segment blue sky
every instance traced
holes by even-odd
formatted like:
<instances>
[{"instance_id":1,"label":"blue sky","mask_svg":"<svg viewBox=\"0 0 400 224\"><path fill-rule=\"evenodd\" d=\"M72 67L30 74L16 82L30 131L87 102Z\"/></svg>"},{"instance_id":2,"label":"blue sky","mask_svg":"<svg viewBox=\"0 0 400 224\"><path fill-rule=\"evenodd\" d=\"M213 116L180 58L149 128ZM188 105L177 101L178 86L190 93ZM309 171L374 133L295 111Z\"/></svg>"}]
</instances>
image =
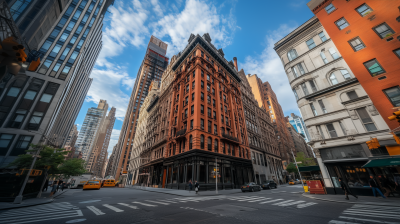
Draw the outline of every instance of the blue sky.
<instances>
[{"instance_id":1,"label":"blue sky","mask_svg":"<svg viewBox=\"0 0 400 224\"><path fill-rule=\"evenodd\" d=\"M214 0L171 0L167 1L157 0L116 0L106 14L103 29L103 47L92 73L93 82L76 121L79 130L88 108L97 106L100 99L106 99L110 107L116 107L117 117L111 139L108 152L111 153L113 146L117 143L130 96L139 67L143 59L147 45L151 35L155 36L168 44L167 56L170 58L184 48L191 33L203 35L205 33L209 33L215 46L224 50L225 58L229 61L234 57L238 57L239 71L242 67L246 74L256 74L264 81L270 81L286 116L293 112L299 114L297 105L280 60L273 49L273 44L297 27L310 19L313 15L306 5L307 1L297 0L256 0L252 1L246 0L220 1Z\"/></svg>"}]
</instances>

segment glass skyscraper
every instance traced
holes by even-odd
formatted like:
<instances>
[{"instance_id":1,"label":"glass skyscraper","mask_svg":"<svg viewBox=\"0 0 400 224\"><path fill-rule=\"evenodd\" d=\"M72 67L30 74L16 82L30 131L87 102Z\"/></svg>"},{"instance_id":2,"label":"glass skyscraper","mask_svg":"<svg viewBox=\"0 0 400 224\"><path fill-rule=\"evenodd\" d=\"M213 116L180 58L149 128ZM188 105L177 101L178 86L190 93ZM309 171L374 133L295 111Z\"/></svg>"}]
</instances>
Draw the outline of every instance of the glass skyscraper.
<instances>
[{"instance_id":1,"label":"glass skyscraper","mask_svg":"<svg viewBox=\"0 0 400 224\"><path fill-rule=\"evenodd\" d=\"M301 134L305 141L308 142L310 141L310 136L302 118L303 117L298 116L293 113L291 113L291 114L288 118L289 122L295 129L299 134Z\"/></svg>"}]
</instances>

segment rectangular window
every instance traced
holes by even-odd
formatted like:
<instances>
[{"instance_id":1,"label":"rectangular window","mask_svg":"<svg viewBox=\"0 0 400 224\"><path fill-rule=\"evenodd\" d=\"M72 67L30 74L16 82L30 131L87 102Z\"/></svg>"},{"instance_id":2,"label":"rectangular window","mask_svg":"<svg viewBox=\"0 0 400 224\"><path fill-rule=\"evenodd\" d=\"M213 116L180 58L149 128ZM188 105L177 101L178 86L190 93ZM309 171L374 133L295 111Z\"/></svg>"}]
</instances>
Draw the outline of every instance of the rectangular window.
<instances>
[{"instance_id":1,"label":"rectangular window","mask_svg":"<svg viewBox=\"0 0 400 224\"><path fill-rule=\"evenodd\" d=\"M385 71L381 66L376 59L373 59L369 61L364 63L364 65L368 70L371 75L373 77L383 73L385 73Z\"/></svg>"},{"instance_id":2,"label":"rectangular window","mask_svg":"<svg viewBox=\"0 0 400 224\"><path fill-rule=\"evenodd\" d=\"M340 121L339 120L339 124L345 136L347 135L347 132L342 122Z\"/></svg>"},{"instance_id":3,"label":"rectangular window","mask_svg":"<svg viewBox=\"0 0 400 224\"><path fill-rule=\"evenodd\" d=\"M196 88L195 87L195 81L193 81L192 84L192 89Z\"/></svg>"},{"instance_id":4,"label":"rectangular window","mask_svg":"<svg viewBox=\"0 0 400 224\"><path fill-rule=\"evenodd\" d=\"M354 90L352 91L350 91L346 93L350 100L357 99L358 97L358 96Z\"/></svg>"},{"instance_id":5,"label":"rectangular window","mask_svg":"<svg viewBox=\"0 0 400 224\"><path fill-rule=\"evenodd\" d=\"M193 126L194 120L191 120L190 123L190 130L194 129L193 128Z\"/></svg>"},{"instance_id":6,"label":"rectangular window","mask_svg":"<svg viewBox=\"0 0 400 224\"><path fill-rule=\"evenodd\" d=\"M400 48L398 49L397 49L393 51L396 55L397 56L400 58Z\"/></svg>"},{"instance_id":7,"label":"rectangular window","mask_svg":"<svg viewBox=\"0 0 400 224\"><path fill-rule=\"evenodd\" d=\"M334 128L333 124L331 122L330 124L326 124L326 126L330 135L331 138L335 138L338 137L338 136L335 129Z\"/></svg>"},{"instance_id":8,"label":"rectangular window","mask_svg":"<svg viewBox=\"0 0 400 224\"><path fill-rule=\"evenodd\" d=\"M204 119L201 119L200 126L201 124L201 129L204 130Z\"/></svg>"},{"instance_id":9,"label":"rectangular window","mask_svg":"<svg viewBox=\"0 0 400 224\"><path fill-rule=\"evenodd\" d=\"M356 52L366 47L365 46L364 44L359 37L357 37L349 41L349 43L355 52Z\"/></svg>"},{"instance_id":10,"label":"rectangular window","mask_svg":"<svg viewBox=\"0 0 400 224\"><path fill-rule=\"evenodd\" d=\"M211 118L212 118L211 115L211 108L207 108L208 110L208 117Z\"/></svg>"},{"instance_id":11,"label":"rectangular window","mask_svg":"<svg viewBox=\"0 0 400 224\"><path fill-rule=\"evenodd\" d=\"M194 105L192 105L191 108L191 115L195 114L194 113Z\"/></svg>"},{"instance_id":12,"label":"rectangular window","mask_svg":"<svg viewBox=\"0 0 400 224\"><path fill-rule=\"evenodd\" d=\"M71 49L71 48L67 46L64 50L62 54L60 55L59 60L64 60L68 54Z\"/></svg>"},{"instance_id":13,"label":"rectangular window","mask_svg":"<svg viewBox=\"0 0 400 224\"><path fill-rule=\"evenodd\" d=\"M49 75L51 77L55 77L55 76L62 64L58 62L59 63L56 63L51 72Z\"/></svg>"},{"instance_id":14,"label":"rectangular window","mask_svg":"<svg viewBox=\"0 0 400 224\"><path fill-rule=\"evenodd\" d=\"M195 93L192 93L192 101L194 101L194 99Z\"/></svg>"},{"instance_id":15,"label":"rectangular window","mask_svg":"<svg viewBox=\"0 0 400 224\"><path fill-rule=\"evenodd\" d=\"M296 100L300 100L299 99L298 95L295 89L293 89L293 92L295 96Z\"/></svg>"},{"instance_id":16,"label":"rectangular window","mask_svg":"<svg viewBox=\"0 0 400 224\"><path fill-rule=\"evenodd\" d=\"M205 106L201 105L201 113L204 114L204 107Z\"/></svg>"},{"instance_id":17,"label":"rectangular window","mask_svg":"<svg viewBox=\"0 0 400 224\"><path fill-rule=\"evenodd\" d=\"M304 95L307 95L305 96L309 95L308 89L307 88L306 83L302 83L301 86L304 93Z\"/></svg>"},{"instance_id":18,"label":"rectangular window","mask_svg":"<svg viewBox=\"0 0 400 224\"><path fill-rule=\"evenodd\" d=\"M322 42L325 42L327 39L323 31L318 34Z\"/></svg>"},{"instance_id":19,"label":"rectangular window","mask_svg":"<svg viewBox=\"0 0 400 224\"><path fill-rule=\"evenodd\" d=\"M292 70L294 77L295 78L299 77L299 74L295 65L293 68L292 66Z\"/></svg>"},{"instance_id":20,"label":"rectangular window","mask_svg":"<svg viewBox=\"0 0 400 224\"><path fill-rule=\"evenodd\" d=\"M340 29L338 30L342 30L348 26L349 26L348 22L346 21L344 17L342 17L342 18L336 21L335 23L338 28Z\"/></svg>"},{"instance_id":21,"label":"rectangular window","mask_svg":"<svg viewBox=\"0 0 400 224\"><path fill-rule=\"evenodd\" d=\"M204 83L205 82L201 81L201 86L202 90L204 87Z\"/></svg>"},{"instance_id":22,"label":"rectangular window","mask_svg":"<svg viewBox=\"0 0 400 224\"><path fill-rule=\"evenodd\" d=\"M204 94L205 93L201 92L201 100L205 101L204 100Z\"/></svg>"},{"instance_id":23,"label":"rectangular window","mask_svg":"<svg viewBox=\"0 0 400 224\"><path fill-rule=\"evenodd\" d=\"M398 107L400 106L400 87L398 86L383 90L384 92L391 102L393 106Z\"/></svg>"},{"instance_id":24,"label":"rectangular window","mask_svg":"<svg viewBox=\"0 0 400 224\"><path fill-rule=\"evenodd\" d=\"M310 40L306 41L306 43L308 47L310 50L314 48L315 46L316 48L316 46L313 39L311 38Z\"/></svg>"},{"instance_id":25,"label":"rectangular window","mask_svg":"<svg viewBox=\"0 0 400 224\"><path fill-rule=\"evenodd\" d=\"M351 77L347 70L343 69L339 71L342 73L342 74L345 80L347 80L351 78Z\"/></svg>"},{"instance_id":26,"label":"rectangular window","mask_svg":"<svg viewBox=\"0 0 400 224\"><path fill-rule=\"evenodd\" d=\"M326 57L324 52L320 52L320 55L325 65L326 63L327 65L328 61Z\"/></svg>"},{"instance_id":27,"label":"rectangular window","mask_svg":"<svg viewBox=\"0 0 400 224\"><path fill-rule=\"evenodd\" d=\"M62 46L61 44L57 44L52 48L54 49L50 52L49 56L54 57L56 57L62 47Z\"/></svg>"},{"instance_id":28,"label":"rectangular window","mask_svg":"<svg viewBox=\"0 0 400 224\"><path fill-rule=\"evenodd\" d=\"M218 135L216 134L218 134L217 128L218 130L217 125L214 124L214 134Z\"/></svg>"},{"instance_id":29,"label":"rectangular window","mask_svg":"<svg viewBox=\"0 0 400 224\"><path fill-rule=\"evenodd\" d=\"M73 17L73 19L78 20L80 15L81 15L82 11L83 10L77 9Z\"/></svg>"},{"instance_id":30,"label":"rectangular window","mask_svg":"<svg viewBox=\"0 0 400 224\"><path fill-rule=\"evenodd\" d=\"M376 127L369 115L366 109L365 108L361 108L356 110L362 122L367 130L368 131L374 131L378 129Z\"/></svg>"},{"instance_id":31,"label":"rectangular window","mask_svg":"<svg viewBox=\"0 0 400 224\"><path fill-rule=\"evenodd\" d=\"M55 38L57 37L60 32L60 30L56 29L54 29L52 33L51 32L50 37Z\"/></svg>"},{"instance_id":32,"label":"rectangular window","mask_svg":"<svg viewBox=\"0 0 400 224\"><path fill-rule=\"evenodd\" d=\"M208 132L211 133L212 131L212 122L210 121L208 121Z\"/></svg>"},{"instance_id":33,"label":"rectangular window","mask_svg":"<svg viewBox=\"0 0 400 224\"><path fill-rule=\"evenodd\" d=\"M71 31L72 31L73 27L74 27L75 23L74 21L70 21L67 27L66 26L66 30Z\"/></svg>"},{"instance_id":34,"label":"rectangular window","mask_svg":"<svg viewBox=\"0 0 400 224\"><path fill-rule=\"evenodd\" d=\"M317 116L318 114L313 104L314 103L310 103L310 106L314 116Z\"/></svg>"},{"instance_id":35,"label":"rectangular window","mask_svg":"<svg viewBox=\"0 0 400 224\"><path fill-rule=\"evenodd\" d=\"M53 61L54 60L46 59L45 61L40 68L38 72L38 73L45 74L46 74L46 73L51 65Z\"/></svg>"},{"instance_id":36,"label":"rectangular window","mask_svg":"<svg viewBox=\"0 0 400 224\"><path fill-rule=\"evenodd\" d=\"M329 14L335 10L336 9L332 3L330 4L329 5L325 7L326 12Z\"/></svg>"},{"instance_id":37,"label":"rectangular window","mask_svg":"<svg viewBox=\"0 0 400 224\"><path fill-rule=\"evenodd\" d=\"M309 83L311 87L313 92L317 92L317 89L315 85L313 80L310 80Z\"/></svg>"},{"instance_id":38,"label":"rectangular window","mask_svg":"<svg viewBox=\"0 0 400 224\"><path fill-rule=\"evenodd\" d=\"M63 69L60 75L59 75L58 79L65 80L68 75L69 71L70 71L71 67L66 65Z\"/></svg>"},{"instance_id":39,"label":"rectangular window","mask_svg":"<svg viewBox=\"0 0 400 224\"><path fill-rule=\"evenodd\" d=\"M384 23L380 25L372 29L374 29L374 30L381 38L382 39L392 35L393 33L394 35L394 31L385 23Z\"/></svg>"},{"instance_id":40,"label":"rectangular window","mask_svg":"<svg viewBox=\"0 0 400 224\"><path fill-rule=\"evenodd\" d=\"M334 60L340 57L339 56L338 54L334 48L330 48L329 51L331 55Z\"/></svg>"},{"instance_id":41,"label":"rectangular window","mask_svg":"<svg viewBox=\"0 0 400 224\"><path fill-rule=\"evenodd\" d=\"M17 143L16 144L10 154L10 156L17 156L22 154L26 154L26 152L24 151L28 150L30 144L33 138L33 136L29 136L21 135L18 139Z\"/></svg>"},{"instance_id":42,"label":"rectangular window","mask_svg":"<svg viewBox=\"0 0 400 224\"><path fill-rule=\"evenodd\" d=\"M320 125L316 126L317 130L319 133L322 139L325 139L325 137Z\"/></svg>"},{"instance_id":43,"label":"rectangular window","mask_svg":"<svg viewBox=\"0 0 400 224\"><path fill-rule=\"evenodd\" d=\"M364 4L360 6L361 7L356 8L356 11L363 17L367 15L371 12L373 11L368 5Z\"/></svg>"},{"instance_id":44,"label":"rectangular window","mask_svg":"<svg viewBox=\"0 0 400 224\"><path fill-rule=\"evenodd\" d=\"M15 136L16 135L10 134L0 134L0 155L2 156L6 155L11 144Z\"/></svg>"},{"instance_id":45,"label":"rectangular window","mask_svg":"<svg viewBox=\"0 0 400 224\"><path fill-rule=\"evenodd\" d=\"M320 104L321 110L324 112L322 113L327 113L327 111L324 104L322 100L318 100L319 106Z\"/></svg>"}]
</instances>

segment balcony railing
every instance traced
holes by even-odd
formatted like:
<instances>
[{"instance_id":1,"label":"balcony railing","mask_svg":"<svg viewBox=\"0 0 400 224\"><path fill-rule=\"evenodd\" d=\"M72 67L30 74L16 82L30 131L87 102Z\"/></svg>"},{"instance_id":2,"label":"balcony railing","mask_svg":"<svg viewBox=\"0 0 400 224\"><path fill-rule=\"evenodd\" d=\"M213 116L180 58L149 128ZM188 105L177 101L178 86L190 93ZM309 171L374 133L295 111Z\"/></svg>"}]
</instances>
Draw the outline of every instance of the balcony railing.
<instances>
[{"instance_id":1,"label":"balcony railing","mask_svg":"<svg viewBox=\"0 0 400 224\"><path fill-rule=\"evenodd\" d=\"M224 138L228 140L233 141L236 143L240 143L239 142L238 138L235 137L228 134L223 133L222 136Z\"/></svg>"},{"instance_id":2,"label":"balcony railing","mask_svg":"<svg viewBox=\"0 0 400 224\"><path fill-rule=\"evenodd\" d=\"M176 133L176 137L179 138L180 136L184 136L186 132L186 128L180 130Z\"/></svg>"}]
</instances>

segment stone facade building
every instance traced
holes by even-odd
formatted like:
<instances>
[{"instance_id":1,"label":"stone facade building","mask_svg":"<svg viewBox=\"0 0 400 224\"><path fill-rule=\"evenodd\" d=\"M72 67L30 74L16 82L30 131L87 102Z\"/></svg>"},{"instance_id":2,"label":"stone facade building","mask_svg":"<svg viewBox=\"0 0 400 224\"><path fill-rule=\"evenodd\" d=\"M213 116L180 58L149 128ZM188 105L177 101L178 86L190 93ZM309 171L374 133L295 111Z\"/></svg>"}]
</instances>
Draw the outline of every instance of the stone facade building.
<instances>
[{"instance_id":1,"label":"stone facade building","mask_svg":"<svg viewBox=\"0 0 400 224\"><path fill-rule=\"evenodd\" d=\"M303 152L306 157L309 158L314 158L311 148L306 142L302 135L298 133L296 129L294 128L290 122L287 122L287 128L289 132L294 143L294 148L295 146L296 153L301 152Z\"/></svg>"},{"instance_id":2,"label":"stone facade building","mask_svg":"<svg viewBox=\"0 0 400 224\"><path fill-rule=\"evenodd\" d=\"M365 142L375 137L379 138L382 145L387 141L394 141L392 136L389 132L389 128L356 78L317 18L313 17L281 40L276 43L274 48L281 59L289 81L297 100L298 105L311 137L310 145L312 146L323 176L327 193L334 193L340 189L339 177L345 178L347 182L356 182L368 183L368 174L362 166L367 162L369 157L382 155L382 151L378 150L370 151ZM366 187L360 188L355 187L351 190L356 194L367 194ZM353 175L356 169L359 175ZM369 195L371 190L367 189Z\"/></svg>"}]
</instances>

